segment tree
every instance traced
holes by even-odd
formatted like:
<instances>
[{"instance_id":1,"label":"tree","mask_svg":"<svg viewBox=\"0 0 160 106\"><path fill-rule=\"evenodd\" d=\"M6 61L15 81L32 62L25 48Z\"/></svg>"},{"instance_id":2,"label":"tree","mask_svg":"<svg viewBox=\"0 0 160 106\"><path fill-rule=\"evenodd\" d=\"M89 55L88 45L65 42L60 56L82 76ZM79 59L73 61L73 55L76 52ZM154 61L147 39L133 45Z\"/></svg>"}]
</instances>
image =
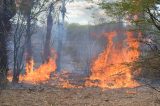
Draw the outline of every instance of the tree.
<instances>
[{"instance_id":1,"label":"tree","mask_svg":"<svg viewBox=\"0 0 160 106\"><path fill-rule=\"evenodd\" d=\"M55 4L59 1L55 1L51 3L48 10L47 23L47 29L45 43L44 47L44 51L43 54L44 52L44 57L42 58L44 58L43 62L48 62L49 59L51 55L51 35L53 24L53 18L52 14L54 13L54 7L57 5Z\"/></svg>"},{"instance_id":2,"label":"tree","mask_svg":"<svg viewBox=\"0 0 160 106\"><path fill-rule=\"evenodd\" d=\"M42 15L42 12L46 12L47 10L48 0L38 0L40 1L34 0L21 0L20 9L21 12L24 16L26 20L26 32L25 41L25 45L26 51L25 49L26 57L26 64L31 65L32 63L33 55L32 57L33 53L32 46L32 42L31 38L34 32L33 33L34 29L34 25L36 25L37 20L38 22L38 17L41 13ZM33 69L27 69L30 71Z\"/></svg>"},{"instance_id":3,"label":"tree","mask_svg":"<svg viewBox=\"0 0 160 106\"><path fill-rule=\"evenodd\" d=\"M101 4L100 2L100 6L105 10L108 15L115 16L123 16L124 18L129 17L134 17L129 19L131 19L131 20L137 24L144 24L148 23L146 24L151 25L153 26L159 30L160 30L160 7L159 9L160 1L158 0L121 0L123 1L111 2L104 2L104 0Z\"/></svg>"},{"instance_id":4,"label":"tree","mask_svg":"<svg viewBox=\"0 0 160 106\"><path fill-rule=\"evenodd\" d=\"M0 87L4 87L5 84L7 79L8 65L8 57L7 42L8 34L11 27L10 19L15 15L16 9L15 1L13 0L1 0L0 3Z\"/></svg>"},{"instance_id":5,"label":"tree","mask_svg":"<svg viewBox=\"0 0 160 106\"><path fill-rule=\"evenodd\" d=\"M50 53L51 53L50 49L51 49L50 45L51 47L51 40L50 42L51 38L51 34L53 23L52 15L53 7L53 3L51 3L51 5L49 7L49 11L47 19L47 29L46 38L44 50L44 60L42 61L47 62L48 62L51 55Z\"/></svg>"},{"instance_id":6,"label":"tree","mask_svg":"<svg viewBox=\"0 0 160 106\"><path fill-rule=\"evenodd\" d=\"M140 41L143 45L142 55L141 56L134 66L137 68L141 68L142 70L142 74L144 73L146 74L142 77L146 76L150 76L155 77L156 76L160 77L159 65L160 57L160 44L159 40L160 26L160 9L159 4L160 6L160 0L120 0L122 1L110 2L103 1L100 5L106 12L109 15L113 17L117 16L121 16L125 19L129 18L129 20L132 24L132 26L135 26L136 30L140 30L141 31L143 35ZM145 49L150 49L146 51L143 50ZM147 47L144 46L148 45L147 46Z\"/></svg>"},{"instance_id":7,"label":"tree","mask_svg":"<svg viewBox=\"0 0 160 106\"><path fill-rule=\"evenodd\" d=\"M23 59L24 51L26 54L26 58L25 56L26 62L26 64L30 65L32 61L33 57L32 44L32 36L34 32L36 24L37 24L38 18L40 15L47 11L47 6L49 1L47 0L19 0L18 5L20 6L17 9L17 13L15 21L16 27L14 37L14 64L13 77L12 82L17 83L19 79L19 76L20 72L24 67L23 63ZM30 72L33 69L29 69ZM24 38L24 39L21 38L25 37ZM26 43L23 43L24 42Z\"/></svg>"},{"instance_id":8,"label":"tree","mask_svg":"<svg viewBox=\"0 0 160 106\"><path fill-rule=\"evenodd\" d=\"M26 27L24 23L26 22L24 21L25 19L22 14L18 11L18 8L17 10L17 14L13 20L14 24L13 26L15 26L13 30L14 30L13 36L13 40L12 41L14 45L13 56L13 77L12 81L13 83L17 83L19 80L19 76L22 69L23 71L24 65L24 48L25 50L24 45L24 38Z\"/></svg>"}]
</instances>

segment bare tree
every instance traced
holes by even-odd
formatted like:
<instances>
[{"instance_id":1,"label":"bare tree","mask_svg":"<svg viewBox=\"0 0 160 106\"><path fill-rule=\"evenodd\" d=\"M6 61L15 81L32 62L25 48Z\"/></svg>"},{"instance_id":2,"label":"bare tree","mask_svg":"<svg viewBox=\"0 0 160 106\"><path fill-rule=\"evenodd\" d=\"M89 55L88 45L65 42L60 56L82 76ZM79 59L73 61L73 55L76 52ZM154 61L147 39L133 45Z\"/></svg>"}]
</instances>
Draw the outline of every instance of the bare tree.
<instances>
[{"instance_id":1,"label":"bare tree","mask_svg":"<svg viewBox=\"0 0 160 106\"><path fill-rule=\"evenodd\" d=\"M31 64L31 62L33 58L32 41L31 39L33 34L34 29L34 25L35 25L38 19L37 18L41 13L42 15L42 13L47 11L48 0L38 0L40 1L34 0L22 0L21 5L21 9L22 7L21 11L23 14L26 20L26 29L25 44L26 61L27 64Z\"/></svg>"},{"instance_id":2,"label":"bare tree","mask_svg":"<svg viewBox=\"0 0 160 106\"><path fill-rule=\"evenodd\" d=\"M32 36L34 32L36 23L38 20L38 16L42 14L47 11L48 0L39 0L41 1L33 0L20 0L19 5L18 9L17 7L17 12L15 26L16 26L14 34L13 43L14 41L14 62L13 73L13 77L12 82L17 83L19 79L20 72L24 69L24 52L26 53L26 57L25 57L27 65L28 63L29 65L31 61L33 57L32 58L33 53L32 48Z\"/></svg>"},{"instance_id":3,"label":"bare tree","mask_svg":"<svg viewBox=\"0 0 160 106\"><path fill-rule=\"evenodd\" d=\"M19 76L22 69L23 71L24 65L24 61L23 63L24 57L24 36L26 28L25 23L24 25L24 20L25 20L23 16L22 16L18 11L17 16L15 20L16 21L15 23L16 25L14 26L16 26L13 37L14 50L13 61L14 61L13 65L14 63L13 68L13 77L12 81L13 83L17 83L19 79Z\"/></svg>"}]
</instances>

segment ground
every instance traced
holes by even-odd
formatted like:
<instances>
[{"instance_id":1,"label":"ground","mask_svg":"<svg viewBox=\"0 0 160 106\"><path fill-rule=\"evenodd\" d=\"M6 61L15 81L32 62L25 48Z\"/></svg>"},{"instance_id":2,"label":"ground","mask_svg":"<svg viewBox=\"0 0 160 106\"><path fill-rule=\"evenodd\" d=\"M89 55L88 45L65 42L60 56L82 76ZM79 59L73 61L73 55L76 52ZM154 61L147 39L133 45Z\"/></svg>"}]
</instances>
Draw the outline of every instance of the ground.
<instances>
[{"instance_id":1,"label":"ground","mask_svg":"<svg viewBox=\"0 0 160 106\"><path fill-rule=\"evenodd\" d=\"M96 88L73 88L67 89L61 88L57 88L50 86L46 87L38 86L33 86L35 87L23 88L9 88L4 90L0 90L0 106L160 106L160 92L158 92L146 86L143 86L132 89L117 89L113 90Z\"/></svg>"}]
</instances>

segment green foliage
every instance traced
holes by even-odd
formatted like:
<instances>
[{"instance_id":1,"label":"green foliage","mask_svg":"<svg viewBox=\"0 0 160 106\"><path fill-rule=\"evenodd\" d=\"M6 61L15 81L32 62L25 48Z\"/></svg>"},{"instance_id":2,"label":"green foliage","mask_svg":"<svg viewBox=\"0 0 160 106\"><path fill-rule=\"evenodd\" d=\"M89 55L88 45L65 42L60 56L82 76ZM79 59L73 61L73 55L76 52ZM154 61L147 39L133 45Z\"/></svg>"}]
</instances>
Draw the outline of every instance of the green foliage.
<instances>
[{"instance_id":1,"label":"green foliage","mask_svg":"<svg viewBox=\"0 0 160 106\"><path fill-rule=\"evenodd\" d=\"M131 15L136 14L138 14L147 10L147 8L154 7L155 9L155 5L160 2L157 1L159 0L123 0L119 2L118 1L116 2L110 2L112 3L108 2L103 2L99 4L103 10L104 8L108 14L109 13L116 15L124 15L133 14Z\"/></svg>"},{"instance_id":2,"label":"green foliage","mask_svg":"<svg viewBox=\"0 0 160 106\"><path fill-rule=\"evenodd\" d=\"M124 20L127 16L132 17L130 20L138 25L140 24L144 24L145 25L143 26L148 25L146 26L151 25L155 26L159 31L160 29L160 8L159 10L160 1L158 0L121 0L123 1L115 2L104 2L103 0L103 2L99 4L101 8L105 10L107 15L114 17L116 16L120 17L124 17ZM138 16L138 19L136 20L133 19L133 16L136 15Z\"/></svg>"}]
</instances>

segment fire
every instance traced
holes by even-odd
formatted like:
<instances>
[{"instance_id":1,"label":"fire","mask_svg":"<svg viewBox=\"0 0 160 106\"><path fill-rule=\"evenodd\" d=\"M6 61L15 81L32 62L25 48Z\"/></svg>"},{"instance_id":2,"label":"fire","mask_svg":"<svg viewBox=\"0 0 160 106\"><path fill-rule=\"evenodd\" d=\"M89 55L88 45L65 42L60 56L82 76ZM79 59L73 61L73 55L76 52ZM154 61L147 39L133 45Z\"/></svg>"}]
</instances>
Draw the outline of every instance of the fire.
<instances>
[{"instance_id":1,"label":"fire","mask_svg":"<svg viewBox=\"0 0 160 106\"><path fill-rule=\"evenodd\" d=\"M63 70L59 73L55 73L53 78L51 79L54 81L55 81L57 82L51 85L57 86L61 88L82 88L82 86L80 86L73 84L70 82L71 78L69 78L69 75L72 73L67 72L69 71Z\"/></svg>"},{"instance_id":2,"label":"fire","mask_svg":"<svg viewBox=\"0 0 160 106\"><path fill-rule=\"evenodd\" d=\"M104 34L106 38L107 42L107 46L103 52L99 55L97 59L92 62L91 67L91 74L89 78L85 81L85 86L94 86L102 88L108 88L112 89L117 88L133 88L139 86L139 84L133 77L133 72L130 66L132 66L130 64L138 59L140 55L139 46L140 45L138 41L137 42L137 37L134 36L134 32L129 32L129 31L125 33L125 35L124 39L120 40L118 39L119 37L117 32L112 32L106 33ZM26 64L26 74L24 75L20 75L20 82L24 82L34 84L47 82L50 79L52 79L53 83L53 85L57 85L63 88L80 88L84 87L74 84L70 78L68 71L61 71L61 73L54 73L54 77L50 78L50 75L50 74L56 70L56 60L57 56L54 50L52 50L52 54L53 54L47 62L39 66L39 68L35 69L34 68L35 63L33 59ZM138 37L141 37L141 33L138 33ZM139 70L135 71L138 72Z\"/></svg>"},{"instance_id":3,"label":"fire","mask_svg":"<svg viewBox=\"0 0 160 106\"><path fill-rule=\"evenodd\" d=\"M34 69L33 69L35 64L33 59L30 60L30 61L26 63L26 68L25 66L26 70L26 74L30 73L34 71Z\"/></svg>"},{"instance_id":4,"label":"fire","mask_svg":"<svg viewBox=\"0 0 160 106\"><path fill-rule=\"evenodd\" d=\"M113 42L116 40L118 36L119 35L115 32L105 33L106 39L107 37L108 44L106 48L98 57L95 61L93 61L91 68L91 77L90 75L89 80L86 81L85 85L88 86L97 86L103 88L127 88L132 88L140 85L136 82L133 78L131 69L127 63L131 63L137 60L140 55L140 53L138 50L139 46L139 42L137 40L134 36L132 32L126 32L125 36L126 36L125 40ZM140 32L139 35L140 37Z\"/></svg>"},{"instance_id":5,"label":"fire","mask_svg":"<svg viewBox=\"0 0 160 106\"><path fill-rule=\"evenodd\" d=\"M75 85L71 84L70 83L68 80L61 79L60 83L61 81L60 86L63 88L77 88Z\"/></svg>"},{"instance_id":6,"label":"fire","mask_svg":"<svg viewBox=\"0 0 160 106\"><path fill-rule=\"evenodd\" d=\"M49 58L51 59L47 60L49 61L39 66L39 68L35 69L34 68L34 64L35 64L33 59L29 62L26 64L26 73L25 75L21 75L20 78L20 82L35 83L33 84L37 83L41 83L46 81L50 79L50 74L56 70L56 54L54 50L52 50L52 52L53 56Z\"/></svg>"},{"instance_id":7,"label":"fire","mask_svg":"<svg viewBox=\"0 0 160 106\"><path fill-rule=\"evenodd\" d=\"M13 74L11 70L9 70L8 73L7 78L9 82L11 82L13 77Z\"/></svg>"}]
</instances>

